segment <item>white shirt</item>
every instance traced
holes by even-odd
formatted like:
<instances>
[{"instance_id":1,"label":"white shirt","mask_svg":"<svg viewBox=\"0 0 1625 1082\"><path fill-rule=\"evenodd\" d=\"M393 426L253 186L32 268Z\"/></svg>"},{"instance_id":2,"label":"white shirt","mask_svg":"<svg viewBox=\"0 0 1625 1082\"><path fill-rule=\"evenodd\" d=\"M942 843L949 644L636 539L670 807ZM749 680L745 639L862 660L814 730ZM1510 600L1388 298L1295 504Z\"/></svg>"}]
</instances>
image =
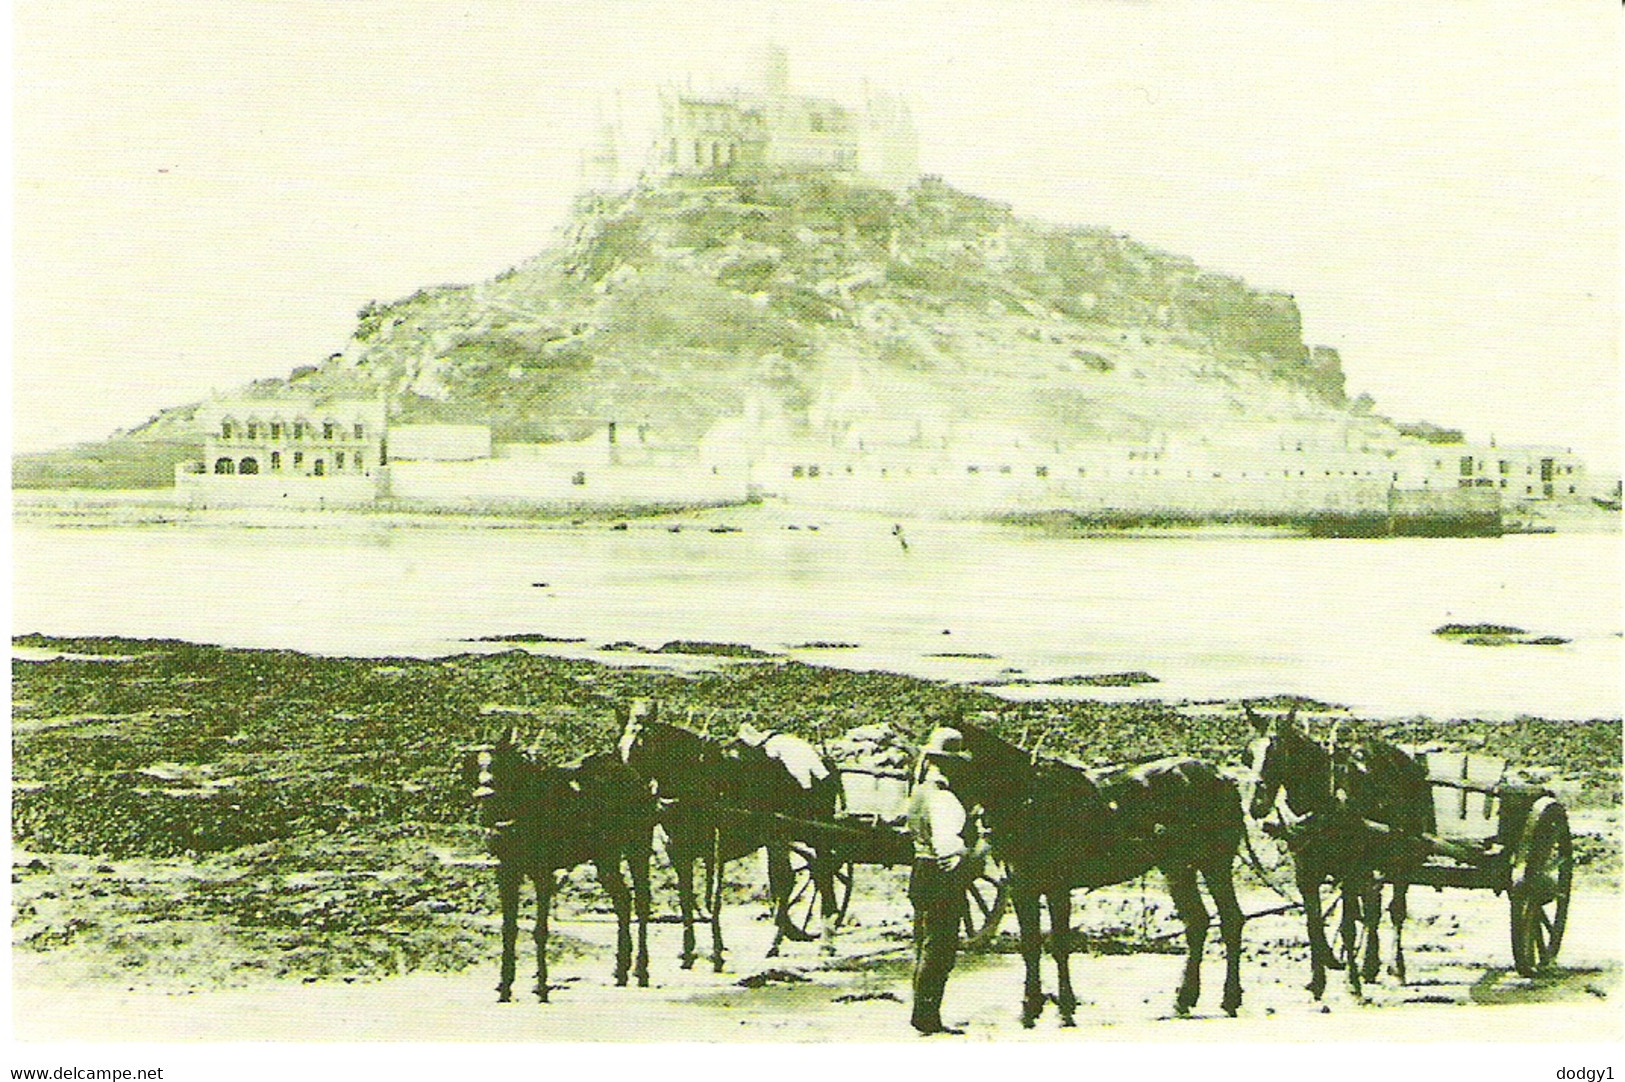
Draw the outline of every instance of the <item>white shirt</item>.
<instances>
[{"instance_id":1,"label":"white shirt","mask_svg":"<svg viewBox=\"0 0 1625 1082\"><path fill-rule=\"evenodd\" d=\"M926 776L917 787L911 810L911 828L917 858L943 861L963 855L967 849L963 836L967 813L962 803L946 785L946 781L935 766L928 768Z\"/></svg>"}]
</instances>

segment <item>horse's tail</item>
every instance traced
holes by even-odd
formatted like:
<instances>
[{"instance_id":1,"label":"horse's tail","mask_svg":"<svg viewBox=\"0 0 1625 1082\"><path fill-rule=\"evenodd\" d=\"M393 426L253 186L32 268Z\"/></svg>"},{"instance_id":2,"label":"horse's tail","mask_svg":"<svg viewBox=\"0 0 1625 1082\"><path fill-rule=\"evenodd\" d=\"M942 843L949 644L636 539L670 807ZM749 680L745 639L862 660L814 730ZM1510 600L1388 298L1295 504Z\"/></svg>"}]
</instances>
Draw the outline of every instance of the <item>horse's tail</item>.
<instances>
[{"instance_id":1,"label":"horse's tail","mask_svg":"<svg viewBox=\"0 0 1625 1082\"><path fill-rule=\"evenodd\" d=\"M1215 768L1215 776L1219 784L1222 795L1223 816L1222 825L1236 834L1236 846L1238 850L1241 844L1248 836L1246 813L1239 783L1233 778L1220 774Z\"/></svg>"},{"instance_id":2,"label":"horse's tail","mask_svg":"<svg viewBox=\"0 0 1625 1082\"><path fill-rule=\"evenodd\" d=\"M844 793L839 770L825 758L829 768L828 774L814 781L814 790L820 810L824 810L832 816L840 811L844 797Z\"/></svg>"},{"instance_id":3,"label":"horse's tail","mask_svg":"<svg viewBox=\"0 0 1625 1082\"><path fill-rule=\"evenodd\" d=\"M1432 785L1425 761L1419 756L1403 752L1405 756L1409 774L1407 799L1414 807L1419 829L1426 833L1434 833L1437 827Z\"/></svg>"}]
</instances>

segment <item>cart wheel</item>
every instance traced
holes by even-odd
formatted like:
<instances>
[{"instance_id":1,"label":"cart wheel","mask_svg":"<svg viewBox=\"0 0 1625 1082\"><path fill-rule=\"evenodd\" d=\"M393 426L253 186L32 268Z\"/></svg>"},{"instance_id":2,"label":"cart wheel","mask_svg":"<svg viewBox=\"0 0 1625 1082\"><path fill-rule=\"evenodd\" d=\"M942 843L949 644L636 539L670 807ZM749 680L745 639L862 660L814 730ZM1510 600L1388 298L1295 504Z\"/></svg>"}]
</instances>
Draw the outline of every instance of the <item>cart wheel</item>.
<instances>
[{"instance_id":1,"label":"cart wheel","mask_svg":"<svg viewBox=\"0 0 1625 1082\"><path fill-rule=\"evenodd\" d=\"M790 926L787 933L792 940L812 941L822 929L822 907L820 895L812 871L814 852L810 846L795 842L790 848L791 880L787 917ZM854 866L850 861L836 865L833 884L836 902L834 920L837 928L844 922L850 901L854 877Z\"/></svg>"},{"instance_id":2,"label":"cart wheel","mask_svg":"<svg viewBox=\"0 0 1625 1082\"><path fill-rule=\"evenodd\" d=\"M995 939L1008 903L1008 875L1004 867L995 860L989 859L980 876L966 888L966 910L961 922L966 948L984 948Z\"/></svg>"},{"instance_id":3,"label":"cart wheel","mask_svg":"<svg viewBox=\"0 0 1625 1082\"><path fill-rule=\"evenodd\" d=\"M1561 946L1569 906L1573 869L1572 839L1565 808L1551 797L1543 797L1532 807L1512 866L1509 892L1512 947L1515 967L1520 975L1533 977L1547 970L1555 961Z\"/></svg>"}]
</instances>

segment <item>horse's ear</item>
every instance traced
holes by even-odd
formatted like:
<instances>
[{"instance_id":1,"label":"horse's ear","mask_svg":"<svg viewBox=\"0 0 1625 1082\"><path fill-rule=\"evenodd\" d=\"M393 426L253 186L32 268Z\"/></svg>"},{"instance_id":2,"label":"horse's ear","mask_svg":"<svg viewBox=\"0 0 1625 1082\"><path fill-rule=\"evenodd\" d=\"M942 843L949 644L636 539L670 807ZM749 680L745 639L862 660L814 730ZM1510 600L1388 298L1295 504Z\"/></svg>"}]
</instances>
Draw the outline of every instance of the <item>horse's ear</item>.
<instances>
[{"instance_id":1,"label":"horse's ear","mask_svg":"<svg viewBox=\"0 0 1625 1082\"><path fill-rule=\"evenodd\" d=\"M1029 760L1030 765L1035 765L1038 763L1043 746L1053 729L1046 727L1040 734L1030 753Z\"/></svg>"},{"instance_id":2,"label":"horse's ear","mask_svg":"<svg viewBox=\"0 0 1625 1082\"><path fill-rule=\"evenodd\" d=\"M1298 704L1295 702L1290 705L1286 721L1289 726L1295 726L1298 708Z\"/></svg>"},{"instance_id":3,"label":"horse's ear","mask_svg":"<svg viewBox=\"0 0 1625 1082\"><path fill-rule=\"evenodd\" d=\"M1250 703L1244 700L1241 705L1246 719L1256 733L1264 735L1271 727L1269 718L1260 718L1253 710Z\"/></svg>"}]
</instances>

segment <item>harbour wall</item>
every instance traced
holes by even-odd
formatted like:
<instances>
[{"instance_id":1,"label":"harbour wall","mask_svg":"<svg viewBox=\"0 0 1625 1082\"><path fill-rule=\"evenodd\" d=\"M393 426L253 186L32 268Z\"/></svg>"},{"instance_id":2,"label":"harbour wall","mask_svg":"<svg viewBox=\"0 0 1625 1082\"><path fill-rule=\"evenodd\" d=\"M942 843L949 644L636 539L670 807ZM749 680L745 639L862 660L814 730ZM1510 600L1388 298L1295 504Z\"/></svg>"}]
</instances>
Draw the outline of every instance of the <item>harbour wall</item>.
<instances>
[{"instance_id":1,"label":"harbour wall","mask_svg":"<svg viewBox=\"0 0 1625 1082\"><path fill-rule=\"evenodd\" d=\"M564 465L522 458L501 458L462 463L421 461L392 463L387 496L403 504L462 509L501 507L536 508L667 506L706 505L744 502L749 494L748 477L741 471L718 467L679 468L641 465L602 467L574 464Z\"/></svg>"},{"instance_id":2,"label":"harbour wall","mask_svg":"<svg viewBox=\"0 0 1625 1082\"><path fill-rule=\"evenodd\" d=\"M387 503L412 509L474 511L692 507L736 504L757 498L775 498L797 507L951 519L1069 518L1085 523L1241 521L1299 526L1316 533L1364 535L1493 535L1502 531L1502 502L1496 490L1468 488L1400 490L1380 478L1240 477L1042 478L1027 472L930 475L847 473L841 467L789 479L778 472L772 485L752 481L749 469L724 465L614 465L506 457L463 462L399 461L365 474L312 477L269 474L223 476L177 471L177 500L188 507L355 508Z\"/></svg>"}]
</instances>

